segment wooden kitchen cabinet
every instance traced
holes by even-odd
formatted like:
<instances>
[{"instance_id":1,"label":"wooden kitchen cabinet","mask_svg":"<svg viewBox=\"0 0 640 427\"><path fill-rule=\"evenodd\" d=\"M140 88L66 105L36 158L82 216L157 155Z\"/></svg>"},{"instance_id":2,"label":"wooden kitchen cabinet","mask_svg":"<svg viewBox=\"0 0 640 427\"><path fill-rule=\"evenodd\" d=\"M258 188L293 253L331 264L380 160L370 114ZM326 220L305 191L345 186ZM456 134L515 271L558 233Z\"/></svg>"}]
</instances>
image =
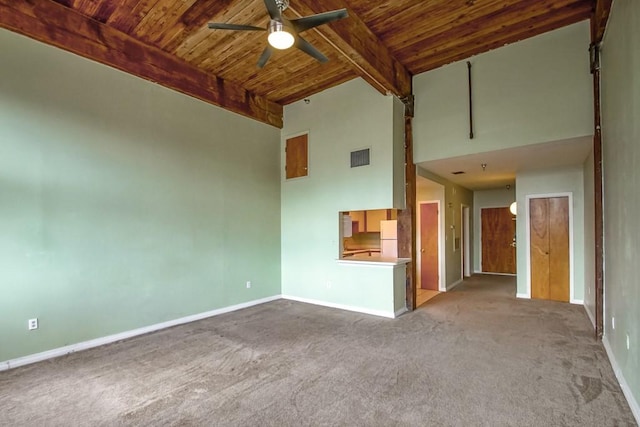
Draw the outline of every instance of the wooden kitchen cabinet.
<instances>
[{"instance_id":1,"label":"wooden kitchen cabinet","mask_svg":"<svg viewBox=\"0 0 640 427\"><path fill-rule=\"evenodd\" d=\"M355 233L365 232L365 211L350 211L349 214L352 220L352 231L355 235Z\"/></svg>"},{"instance_id":2,"label":"wooden kitchen cabinet","mask_svg":"<svg viewBox=\"0 0 640 427\"><path fill-rule=\"evenodd\" d=\"M380 232L380 221L386 220L397 219L397 211L394 209L378 209L380 210L357 211L351 211L349 212L352 222L352 233L375 232Z\"/></svg>"},{"instance_id":3,"label":"wooden kitchen cabinet","mask_svg":"<svg viewBox=\"0 0 640 427\"><path fill-rule=\"evenodd\" d=\"M388 218L388 209L383 209L381 210L372 210L366 211L366 232L380 232L380 221L387 220Z\"/></svg>"}]
</instances>

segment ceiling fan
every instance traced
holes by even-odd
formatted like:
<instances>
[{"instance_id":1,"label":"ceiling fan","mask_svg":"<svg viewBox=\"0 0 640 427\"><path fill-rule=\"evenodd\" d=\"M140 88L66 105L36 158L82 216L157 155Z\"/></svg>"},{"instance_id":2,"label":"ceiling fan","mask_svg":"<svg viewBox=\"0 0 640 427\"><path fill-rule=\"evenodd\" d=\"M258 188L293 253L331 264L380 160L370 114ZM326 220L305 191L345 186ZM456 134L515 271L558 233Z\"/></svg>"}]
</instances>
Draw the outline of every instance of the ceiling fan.
<instances>
[{"instance_id":1,"label":"ceiling fan","mask_svg":"<svg viewBox=\"0 0 640 427\"><path fill-rule=\"evenodd\" d=\"M348 14L346 9L342 9L290 20L281 14L289 6L289 0L263 0L271 20L266 28L262 28L248 25L218 23L209 23L208 27L212 29L250 31L268 31L268 44L259 58L257 65L260 69L266 64L274 49L284 50L294 46L322 63L327 62L328 58L319 51L312 45L299 35L300 33L320 25L346 18Z\"/></svg>"}]
</instances>

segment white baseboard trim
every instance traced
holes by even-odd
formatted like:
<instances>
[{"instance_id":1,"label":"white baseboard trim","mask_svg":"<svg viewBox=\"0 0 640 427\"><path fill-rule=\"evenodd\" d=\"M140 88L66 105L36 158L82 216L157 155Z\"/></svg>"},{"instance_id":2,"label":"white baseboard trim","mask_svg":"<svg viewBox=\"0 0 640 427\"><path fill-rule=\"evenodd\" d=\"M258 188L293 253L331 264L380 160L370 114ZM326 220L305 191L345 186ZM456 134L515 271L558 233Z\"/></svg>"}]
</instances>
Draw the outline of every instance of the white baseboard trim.
<instances>
[{"instance_id":1,"label":"white baseboard trim","mask_svg":"<svg viewBox=\"0 0 640 427\"><path fill-rule=\"evenodd\" d=\"M450 291L454 289L457 286L463 282L463 279L459 279L459 280L455 282L448 287L447 287L445 291Z\"/></svg>"},{"instance_id":2,"label":"white baseboard trim","mask_svg":"<svg viewBox=\"0 0 640 427\"><path fill-rule=\"evenodd\" d=\"M584 301L582 300L575 299L571 299L570 302L571 304L584 305Z\"/></svg>"},{"instance_id":3,"label":"white baseboard trim","mask_svg":"<svg viewBox=\"0 0 640 427\"><path fill-rule=\"evenodd\" d=\"M594 328L596 327L595 317L594 315L586 304L585 303L584 307L587 314Z\"/></svg>"},{"instance_id":4,"label":"white baseboard trim","mask_svg":"<svg viewBox=\"0 0 640 427\"><path fill-rule=\"evenodd\" d=\"M640 426L640 406L638 402L634 397L630 389L628 384L625 379L615 358L609 342L605 335L602 340L604 346L608 357L616 377L625 396L632 412L637 422Z\"/></svg>"},{"instance_id":5,"label":"white baseboard trim","mask_svg":"<svg viewBox=\"0 0 640 427\"><path fill-rule=\"evenodd\" d=\"M409 311L408 310L406 306L398 310L394 313L394 317L396 318L405 313Z\"/></svg>"},{"instance_id":6,"label":"white baseboard trim","mask_svg":"<svg viewBox=\"0 0 640 427\"><path fill-rule=\"evenodd\" d=\"M179 325L196 321L226 313L281 299L281 295L275 295L270 297L264 298L192 315L140 328L82 342L14 359L0 362L0 371L11 369L80 351L112 343L137 336Z\"/></svg>"},{"instance_id":7,"label":"white baseboard trim","mask_svg":"<svg viewBox=\"0 0 640 427\"><path fill-rule=\"evenodd\" d=\"M485 272L484 271L480 272L477 273L481 274L489 275L502 276L507 276L516 277L517 275L518 274L506 273L489 272Z\"/></svg>"},{"instance_id":8,"label":"white baseboard trim","mask_svg":"<svg viewBox=\"0 0 640 427\"><path fill-rule=\"evenodd\" d=\"M391 318L395 318L395 313L392 311L389 312L380 310L376 310L359 307L340 304L333 303L320 300L311 299L288 295L282 295L283 300L284 299L327 307L339 309L349 311L373 315L382 317Z\"/></svg>"},{"instance_id":9,"label":"white baseboard trim","mask_svg":"<svg viewBox=\"0 0 640 427\"><path fill-rule=\"evenodd\" d=\"M530 295L526 293L517 293L516 296L516 298L527 299L531 299Z\"/></svg>"}]
</instances>

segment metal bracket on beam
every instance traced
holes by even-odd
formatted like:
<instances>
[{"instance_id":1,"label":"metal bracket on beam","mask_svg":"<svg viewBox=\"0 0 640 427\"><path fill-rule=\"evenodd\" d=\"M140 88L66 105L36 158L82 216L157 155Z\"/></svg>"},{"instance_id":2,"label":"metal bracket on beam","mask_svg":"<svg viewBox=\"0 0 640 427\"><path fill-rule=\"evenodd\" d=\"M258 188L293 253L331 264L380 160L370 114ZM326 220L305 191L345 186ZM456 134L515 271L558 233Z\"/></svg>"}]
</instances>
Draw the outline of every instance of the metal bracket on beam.
<instances>
[{"instance_id":1,"label":"metal bracket on beam","mask_svg":"<svg viewBox=\"0 0 640 427\"><path fill-rule=\"evenodd\" d=\"M600 43L593 42L589 45L590 63L590 70L591 74L593 74L600 69Z\"/></svg>"},{"instance_id":2,"label":"metal bracket on beam","mask_svg":"<svg viewBox=\"0 0 640 427\"><path fill-rule=\"evenodd\" d=\"M399 98L403 103L405 106L405 117L409 117L413 118L414 116L414 106L415 96L412 94L407 96Z\"/></svg>"}]
</instances>

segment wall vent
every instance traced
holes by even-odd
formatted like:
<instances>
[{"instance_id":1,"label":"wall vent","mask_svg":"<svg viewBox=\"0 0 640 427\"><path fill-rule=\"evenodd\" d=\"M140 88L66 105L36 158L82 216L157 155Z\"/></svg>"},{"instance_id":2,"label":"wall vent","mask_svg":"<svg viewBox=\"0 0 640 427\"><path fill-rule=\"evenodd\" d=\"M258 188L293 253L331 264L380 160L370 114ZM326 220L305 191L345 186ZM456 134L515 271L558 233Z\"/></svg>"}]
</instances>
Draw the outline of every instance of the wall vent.
<instances>
[{"instance_id":1,"label":"wall vent","mask_svg":"<svg viewBox=\"0 0 640 427\"><path fill-rule=\"evenodd\" d=\"M351 168L369 165L370 163L370 148L354 151L350 153L351 157Z\"/></svg>"},{"instance_id":2,"label":"wall vent","mask_svg":"<svg viewBox=\"0 0 640 427\"><path fill-rule=\"evenodd\" d=\"M451 173L455 175L465 174L465 172L463 171L455 171Z\"/></svg>"}]
</instances>

